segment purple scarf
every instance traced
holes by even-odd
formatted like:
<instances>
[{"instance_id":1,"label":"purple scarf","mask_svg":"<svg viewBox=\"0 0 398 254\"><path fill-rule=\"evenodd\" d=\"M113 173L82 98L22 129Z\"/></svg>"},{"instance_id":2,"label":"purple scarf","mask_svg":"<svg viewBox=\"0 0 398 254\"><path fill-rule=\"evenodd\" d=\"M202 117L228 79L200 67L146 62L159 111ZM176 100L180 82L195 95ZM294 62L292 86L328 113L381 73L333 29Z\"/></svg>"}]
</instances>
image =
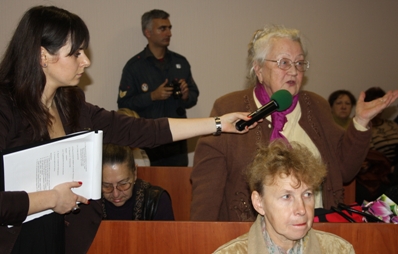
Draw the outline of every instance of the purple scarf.
<instances>
[{"instance_id":1,"label":"purple scarf","mask_svg":"<svg viewBox=\"0 0 398 254\"><path fill-rule=\"evenodd\" d=\"M280 132L282 131L284 126L287 121L286 115L292 112L295 108L298 102L298 94L294 96L293 97L293 101L291 106L287 109L283 111L276 111L271 114L272 124L274 128L270 138L270 142L271 141L275 139L280 138L287 140ZM255 94L262 106L270 101L270 97L267 93L263 85L259 83L258 82L255 88Z\"/></svg>"}]
</instances>

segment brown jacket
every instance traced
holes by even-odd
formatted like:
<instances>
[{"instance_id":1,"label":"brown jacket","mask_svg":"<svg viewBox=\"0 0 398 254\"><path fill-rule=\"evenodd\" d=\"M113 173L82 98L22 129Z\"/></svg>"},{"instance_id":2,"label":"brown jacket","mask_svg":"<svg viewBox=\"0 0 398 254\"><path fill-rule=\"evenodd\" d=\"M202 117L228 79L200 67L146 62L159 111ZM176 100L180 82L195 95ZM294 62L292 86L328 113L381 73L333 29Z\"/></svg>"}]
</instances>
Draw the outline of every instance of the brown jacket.
<instances>
[{"instance_id":1,"label":"brown jacket","mask_svg":"<svg viewBox=\"0 0 398 254\"><path fill-rule=\"evenodd\" d=\"M258 215L257 219L250 228L249 232L219 247L214 253L217 254L267 254L269 253L266 246L261 229L261 216ZM320 254L351 254L355 253L352 245L344 239L336 235L329 233L312 229L310 229L307 234L308 238L303 251L304 254L308 253L309 254L315 253Z\"/></svg>"},{"instance_id":2,"label":"brown jacket","mask_svg":"<svg viewBox=\"0 0 398 254\"><path fill-rule=\"evenodd\" d=\"M219 136L205 136L200 138L195 151L194 166L191 177L193 190L193 197L191 205L191 220L220 221L254 221L256 217L251 205L250 193L243 173L253 158L259 142L269 142L272 129L269 121L265 120L245 135L231 134L223 134ZM343 184L352 180L356 175L366 155L371 136L371 130L363 132L357 131L353 125L349 126L346 132L333 121L329 104L324 98L312 92L302 91L299 95L299 103L301 107L302 113L299 123L318 149L324 162L327 166L328 174L322 190L324 208L329 208L344 200ZM253 98L253 88L234 92L217 99L211 112L211 116L223 115L224 113L239 111L252 112L257 108Z\"/></svg>"}]
</instances>

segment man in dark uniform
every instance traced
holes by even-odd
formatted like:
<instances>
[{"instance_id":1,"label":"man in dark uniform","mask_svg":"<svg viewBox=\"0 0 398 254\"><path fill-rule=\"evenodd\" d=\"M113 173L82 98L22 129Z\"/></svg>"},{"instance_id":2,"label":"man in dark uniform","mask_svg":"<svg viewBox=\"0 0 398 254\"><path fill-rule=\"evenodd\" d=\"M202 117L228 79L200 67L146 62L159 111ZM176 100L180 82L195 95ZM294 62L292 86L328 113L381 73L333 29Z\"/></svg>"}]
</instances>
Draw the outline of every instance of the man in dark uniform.
<instances>
[{"instance_id":1,"label":"man in dark uniform","mask_svg":"<svg viewBox=\"0 0 398 254\"><path fill-rule=\"evenodd\" d=\"M186 58L172 51L168 50L171 36L171 25L168 12L157 9L144 13L141 19L142 30L144 35L148 40L148 44L144 50L133 57L127 62L123 70L117 103L119 108L128 108L137 112L140 117L147 118L159 118L163 117L180 118L186 118L186 109L190 108L196 105L199 92L191 74L190 65ZM144 148L148 155L152 166L188 166L187 145L186 140L168 144L152 149Z\"/></svg>"}]
</instances>

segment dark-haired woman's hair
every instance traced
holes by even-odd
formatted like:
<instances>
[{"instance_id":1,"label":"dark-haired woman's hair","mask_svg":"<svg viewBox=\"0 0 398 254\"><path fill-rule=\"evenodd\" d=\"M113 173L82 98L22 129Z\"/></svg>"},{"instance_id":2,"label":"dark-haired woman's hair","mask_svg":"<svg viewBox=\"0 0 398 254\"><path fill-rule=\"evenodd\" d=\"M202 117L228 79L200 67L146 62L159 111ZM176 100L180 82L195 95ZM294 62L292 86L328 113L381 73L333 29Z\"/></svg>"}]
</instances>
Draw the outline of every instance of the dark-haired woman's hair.
<instances>
[{"instance_id":1,"label":"dark-haired woman's hair","mask_svg":"<svg viewBox=\"0 0 398 254\"><path fill-rule=\"evenodd\" d=\"M346 90L338 90L329 95L328 101L331 107L332 107L335 101L342 95L347 95L349 98L352 106L355 106L356 104L356 99L355 97L350 91Z\"/></svg>"},{"instance_id":2,"label":"dark-haired woman's hair","mask_svg":"<svg viewBox=\"0 0 398 254\"><path fill-rule=\"evenodd\" d=\"M42 96L46 82L46 78L41 65L41 47L45 48L50 54L55 55L70 39L71 45L70 56L77 52L80 48L87 49L89 42L89 32L86 25L80 17L65 10L52 6L37 6L28 10L24 15L18 25L0 64L0 95L12 101L13 106L17 108L22 118L26 119L33 130L33 140L38 140L49 139L48 128L51 124L51 116L48 110L42 102ZM78 109L81 105L84 99L84 95L78 87L64 87L57 90L55 97L55 101L62 114L66 117L66 124L74 131L79 130L78 122L79 118Z\"/></svg>"},{"instance_id":3,"label":"dark-haired woman's hair","mask_svg":"<svg viewBox=\"0 0 398 254\"><path fill-rule=\"evenodd\" d=\"M364 101L366 102L370 102L371 101L382 97L386 94L384 90L379 87L372 87L365 91L365 97Z\"/></svg>"},{"instance_id":4,"label":"dark-haired woman's hair","mask_svg":"<svg viewBox=\"0 0 398 254\"><path fill-rule=\"evenodd\" d=\"M102 165L108 164L110 165L127 163L127 167L133 174L136 170L135 163L133 152L131 148L127 146L122 146L111 144L104 144L103 149L102 161Z\"/></svg>"}]
</instances>

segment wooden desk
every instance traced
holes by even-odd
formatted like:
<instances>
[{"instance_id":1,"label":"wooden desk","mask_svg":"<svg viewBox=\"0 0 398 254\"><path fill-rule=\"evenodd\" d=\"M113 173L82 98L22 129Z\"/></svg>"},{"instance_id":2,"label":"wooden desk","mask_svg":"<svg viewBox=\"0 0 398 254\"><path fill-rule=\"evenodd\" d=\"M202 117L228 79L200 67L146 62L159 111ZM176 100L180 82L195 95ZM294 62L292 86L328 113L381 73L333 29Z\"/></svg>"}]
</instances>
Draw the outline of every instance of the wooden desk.
<instances>
[{"instance_id":1,"label":"wooden desk","mask_svg":"<svg viewBox=\"0 0 398 254\"><path fill-rule=\"evenodd\" d=\"M162 221L103 221L91 247L88 254L112 254L119 253L172 254L204 254L211 253L221 245L249 231L252 222L203 222L181 221L172 222ZM356 224L350 223L315 223L313 228L337 234L352 243L357 253L398 253L398 245L396 240L398 235L398 225L369 223L370 224L360 223Z\"/></svg>"}]
</instances>

